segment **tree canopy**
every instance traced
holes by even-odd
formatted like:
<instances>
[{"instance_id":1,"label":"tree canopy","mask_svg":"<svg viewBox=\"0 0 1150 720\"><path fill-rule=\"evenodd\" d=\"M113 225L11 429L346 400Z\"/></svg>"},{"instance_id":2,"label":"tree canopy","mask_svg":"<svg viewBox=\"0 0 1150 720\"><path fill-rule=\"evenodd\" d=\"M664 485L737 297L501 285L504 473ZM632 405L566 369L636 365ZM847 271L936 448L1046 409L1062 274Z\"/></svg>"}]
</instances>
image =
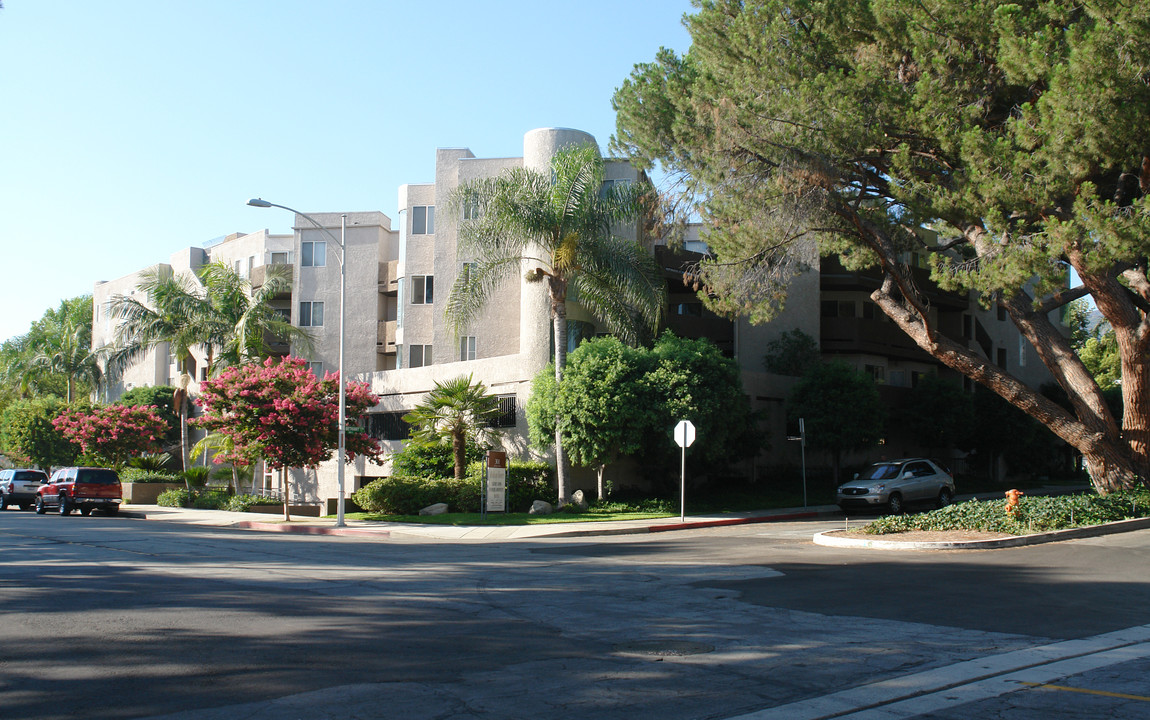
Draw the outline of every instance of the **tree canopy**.
<instances>
[{"instance_id":1,"label":"tree canopy","mask_svg":"<svg viewBox=\"0 0 1150 720\"><path fill-rule=\"evenodd\" d=\"M427 444L451 442L455 479L462 479L466 473L468 443L479 445L490 441L497 434L491 424L499 415L500 407L498 398L488 392L486 385L467 375L440 382L436 380L435 386L421 403L403 417L403 421L412 426L412 439L418 443Z\"/></svg>"},{"instance_id":2,"label":"tree canopy","mask_svg":"<svg viewBox=\"0 0 1150 720\"><path fill-rule=\"evenodd\" d=\"M990 388L1078 449L1101 492L1150 478L1150 307L1150 153L1145 124L1150 112L1150 9L1146 4L1059 0L1008 4L990 0L933 0L919 4L880 0L703 0L686 22L693 44L682 57L663 49L652 63L639 65L615 95L619 127L612 146L643 163L658 163L683 176L686 190L697 198L713 255L699 267L705 300L716 310L765 322L781 308L788 279L803 269L804 249L814 243L852 269L878 267L883 283L870 297L895 323L936 360ZM941 333L911 271L912 254L933 257L934 280L946 288L973 290L983 302L1002 306L1069 398L1069 409L1059 406L976 350ZM1125 408L1121 427L1051 311L1087 292L1113 329L1120 354ZM1084 286L1075 292L1065 288L1067 264L1075 269Z\"/></svg>"}]
</instances>

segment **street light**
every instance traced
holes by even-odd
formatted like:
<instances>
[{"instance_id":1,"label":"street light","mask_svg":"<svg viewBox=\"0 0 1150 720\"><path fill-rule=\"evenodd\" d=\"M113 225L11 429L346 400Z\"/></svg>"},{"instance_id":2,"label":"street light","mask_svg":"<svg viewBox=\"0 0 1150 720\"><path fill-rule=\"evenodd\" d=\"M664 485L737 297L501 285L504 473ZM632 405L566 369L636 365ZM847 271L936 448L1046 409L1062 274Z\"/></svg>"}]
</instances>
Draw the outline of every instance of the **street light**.
<instances>
[{"instance_id":1,"label":"street light","mask_svg":"<svg viewBox=\"0 0 1150 720\"><path fill-rule=\"evenodd\" d=\"M335 243L340 251L338 259L340 268L339 352L338 359L338 444L337 465L338 495L336 527L345 527L345 472L346 450L346 395L344 371L344 352L346 301L346 270L345 255L346 213L341 215L341 235L339 240L321 224L309 215L289 207L258 198L248 200L247 205L260 208L276 207L289 211L307 220Z\"/></svg>"}]
</instances>

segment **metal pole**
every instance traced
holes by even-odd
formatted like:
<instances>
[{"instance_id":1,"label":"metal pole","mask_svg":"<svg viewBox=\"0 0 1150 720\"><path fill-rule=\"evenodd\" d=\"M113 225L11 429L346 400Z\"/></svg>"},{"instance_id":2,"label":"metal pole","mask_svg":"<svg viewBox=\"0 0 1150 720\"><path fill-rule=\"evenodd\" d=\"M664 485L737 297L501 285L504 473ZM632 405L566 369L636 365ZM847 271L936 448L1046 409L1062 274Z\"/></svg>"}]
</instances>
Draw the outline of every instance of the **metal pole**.
<instances>
[{"instance_id":1,"label":"metal pole","mask_svg":"<svg viewBox=\"0 0 1150 720\"><path fill-rule=\"evenodd\" d=\"M681 453L681 523L685 521L685 460L686 442L684 441ZM684 432L684 438L687 436Z\"/></svg>"},{"instance_id":2,"label":"metal pole","mask_svg":"<svg viewBox=\"0 0 1150 720\"><path fill-rule=\"evenodd\" d=\"M338 490L337 519L335 528L345 527L345 473L346 451L346 383L344 375L344 348L346 332L346 217L346 213L341 215L340 268L340 318L338 372L338 437L337 470Z\"/></svg>"}]
</instances>

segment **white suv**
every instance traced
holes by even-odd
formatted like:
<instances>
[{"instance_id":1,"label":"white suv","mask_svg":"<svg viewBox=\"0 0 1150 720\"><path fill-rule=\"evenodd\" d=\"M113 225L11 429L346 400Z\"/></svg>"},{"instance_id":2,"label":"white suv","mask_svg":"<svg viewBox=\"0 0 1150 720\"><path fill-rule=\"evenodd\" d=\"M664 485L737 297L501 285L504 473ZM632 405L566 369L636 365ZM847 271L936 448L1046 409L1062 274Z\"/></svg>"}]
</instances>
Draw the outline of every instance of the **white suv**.
<instances>
[{"instance_id":1,"label":"white suv","mask_svg":"<svg viewBox=\"0 0 1150 720\"><path fill-rule=\"evenodd\" d=\"M21 509L27 510L31 508L35 502L38 488L48 480L48 476L43 471L32 469L7 469L0 472L0 511L10 506L19 505Z\"/></svg>"}]
</instances>

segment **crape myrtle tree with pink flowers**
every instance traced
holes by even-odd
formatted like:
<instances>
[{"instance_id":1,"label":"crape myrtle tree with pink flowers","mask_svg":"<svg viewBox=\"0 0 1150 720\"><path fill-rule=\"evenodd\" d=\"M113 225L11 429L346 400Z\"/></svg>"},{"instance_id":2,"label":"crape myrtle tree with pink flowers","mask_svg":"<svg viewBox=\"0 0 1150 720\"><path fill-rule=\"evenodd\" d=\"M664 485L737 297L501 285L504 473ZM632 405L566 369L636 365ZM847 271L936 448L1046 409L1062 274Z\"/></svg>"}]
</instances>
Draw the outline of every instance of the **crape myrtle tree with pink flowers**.
<instances>
[{"instance_id":1,"label":"crape myrtle tree with pink flowers","mask_svg":"<svg viewBox=\"0 0 1150 720\"><path fill-rule=\"evenodd\" d=\"M231 440L230 448L216 455L213 462L249 465L261 459L274 469L299 468L315 469L321 462L330 458L338 445L338 410L339 376L328 372L323 379L315 377L303 358L289 356L278 361L272 357L263 362L229 367L215 378L204 381L197 401L204 413L190 423L213 433L217 433ZM345 441L348 463L360 454L377 463L381 460L379 443L362 432L356 420L379 401L366 383L353 381L346 384L346 415L348 424ZM290 489L285 483L284 504L285 519L289 519Z\"/></svg>"},{"instance_id":2,"label":"crape myrtle tree with pink flowers","mask_svg":"<svg viewBox=\"0 0 1150 720\"><path fill-rule=\"evenodd\" d=\"M146 453L156 453L162 450L161 443L168 426L153 406L129 406L111 405L99 408L66 410L53 420L53 425L66 439L80 446L82 453L93 461L103 465L118 467L123 465L131 458Z\"/></svg>"}]
</instances>

